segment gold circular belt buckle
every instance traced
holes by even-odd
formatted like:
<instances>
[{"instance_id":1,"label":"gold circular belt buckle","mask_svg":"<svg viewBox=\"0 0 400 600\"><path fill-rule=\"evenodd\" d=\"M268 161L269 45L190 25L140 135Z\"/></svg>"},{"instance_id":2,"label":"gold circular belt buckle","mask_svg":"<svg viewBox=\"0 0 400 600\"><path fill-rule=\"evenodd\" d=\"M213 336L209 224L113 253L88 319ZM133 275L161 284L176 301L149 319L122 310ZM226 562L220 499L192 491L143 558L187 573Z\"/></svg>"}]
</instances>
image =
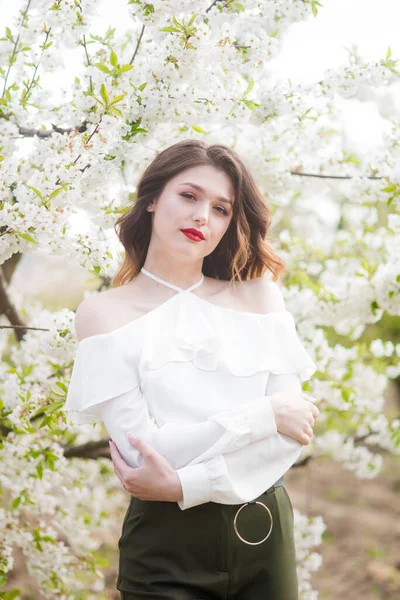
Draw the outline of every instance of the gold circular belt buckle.
<instances>
[{"instance_id":1,"label":"gold circular belt buckle","mask_svg":"<svg viewBox=\"0 0 400 600\"><path fill-rule=\"evenodd\" d=\"M251 501L244 504L239 508L235 516L234 521L234 529L237 536L245 543L251 545L258 545L264 542L268 538L271 533L273 525L273 520L271 512L267 506L263 503L259 501ZM236 524L237 518L241 510L248 504L258 504L264 507L268 513L271 521L270 528L268 533L265 538L258 542L250 542L244 539L238 532Z\"/></svg>"}]
</instances>

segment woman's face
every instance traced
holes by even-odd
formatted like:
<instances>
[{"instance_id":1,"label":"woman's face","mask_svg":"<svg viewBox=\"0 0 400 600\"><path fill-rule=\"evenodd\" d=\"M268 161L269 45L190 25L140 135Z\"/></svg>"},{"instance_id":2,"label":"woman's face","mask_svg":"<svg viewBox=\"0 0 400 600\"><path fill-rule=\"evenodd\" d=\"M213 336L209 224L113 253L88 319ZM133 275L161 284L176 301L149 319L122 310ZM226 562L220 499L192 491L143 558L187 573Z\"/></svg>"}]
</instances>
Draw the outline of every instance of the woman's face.
<instances>
[{"instance_id":1,"label":"woman's face","mask_svg":"<svg viewBox=\"0 0 400 600\"><path fill-rule=\"evenodd\" d=\"M227 230L233 216L234 189L230 179L226 173L210 165L202 165L185 170L177 175L167 183L162 193L150 210L154 213L152 231L151 245L156 244L156 248L185 255L189 258L198 258L207 256L214 250ZM205 240L195 241L186 236L181 229L194 228L203 234Z\"/></svg>"}]
</instances>

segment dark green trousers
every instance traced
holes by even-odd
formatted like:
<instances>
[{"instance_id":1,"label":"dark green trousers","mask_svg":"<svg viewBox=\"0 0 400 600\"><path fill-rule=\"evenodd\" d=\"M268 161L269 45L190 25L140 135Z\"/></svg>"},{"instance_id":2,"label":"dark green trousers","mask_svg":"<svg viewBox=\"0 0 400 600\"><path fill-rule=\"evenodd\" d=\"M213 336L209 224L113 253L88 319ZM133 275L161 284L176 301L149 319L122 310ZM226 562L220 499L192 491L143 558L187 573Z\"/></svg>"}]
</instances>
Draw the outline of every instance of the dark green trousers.
<instances>
[{"instance_id":1,"label":"dark green trousers","mask_svg":"<svg viewBox=\"0 0 400 600\"><path fill-rule=\"evenodd\" d=\"M142 501L132 496L122 527L122 533L118 542L119 552L119 568L117 586L123 600L298 600L298 587L293 526L293 510L291 501L284 485L273 486L257 498L267 506L272 513L273 525L270 536L261 544L252 546L245 543L238 538L234 530L234 517L240 505L228 505L209 502L182 511L176 502ZM250 504L243 508L237 518L237 530L246 541L256 542L264 538L270 529L270 518L264 507L256 504Z\"/></svg>"}]
</instances>

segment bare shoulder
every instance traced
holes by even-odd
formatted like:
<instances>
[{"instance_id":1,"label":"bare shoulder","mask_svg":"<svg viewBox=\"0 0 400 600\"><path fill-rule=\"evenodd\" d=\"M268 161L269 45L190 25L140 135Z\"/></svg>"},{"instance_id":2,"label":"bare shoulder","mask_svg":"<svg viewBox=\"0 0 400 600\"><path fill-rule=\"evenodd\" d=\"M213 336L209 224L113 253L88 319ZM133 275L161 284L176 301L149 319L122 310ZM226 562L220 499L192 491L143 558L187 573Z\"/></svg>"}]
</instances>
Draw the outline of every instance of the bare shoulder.
<instances>
[{"instance_id":1,"label":"bare shoulder","mask_svg":"<svg viewBox=\"0 0 400 600\"><path fill-rule=\"evenodd\" d=\"M243 287L242 292L246 300L246 304L250 306L250 310L260 313L275 312L285 311L285 304L282 292L279 284L271 279L269 273L263 276L242 282Z\"/></svg>"},{"instance_id":2,"label":"bare shoulder","mask_svg":"<svg viewBox=\"0 0 400 600\"><path fill-rule=\"evenodd\" d=\"M120 326L125 316L124 304L123 299L125 294L123 289L124 285L116 288L111 288L85 298L78 306L75 313L75 319L74 324L77 337L79 341L91 336L110 332ZM129 321L129 314L125 319Z\"/></svg>"}]
</instances>

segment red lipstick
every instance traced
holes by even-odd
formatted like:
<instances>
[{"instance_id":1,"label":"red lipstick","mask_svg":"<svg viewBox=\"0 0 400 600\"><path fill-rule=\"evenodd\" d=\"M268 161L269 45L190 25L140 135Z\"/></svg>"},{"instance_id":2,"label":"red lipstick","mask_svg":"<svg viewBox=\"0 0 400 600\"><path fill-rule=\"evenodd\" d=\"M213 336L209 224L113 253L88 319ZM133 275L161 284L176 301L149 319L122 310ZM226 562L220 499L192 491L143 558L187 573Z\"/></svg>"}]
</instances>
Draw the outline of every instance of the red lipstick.
<instances>
[{"instance_id":1,"label":"red lipstick","mask_svg":"<svg viewBox=\"0 0 400 600\"><path fill-rule=\"evenodd\" d=\"M193 228L190 228L186 229L181 229L182 232L189 238L197 242L202 241L205 239L203 233L200 231Z\"/></svg>"}]
</instances>

